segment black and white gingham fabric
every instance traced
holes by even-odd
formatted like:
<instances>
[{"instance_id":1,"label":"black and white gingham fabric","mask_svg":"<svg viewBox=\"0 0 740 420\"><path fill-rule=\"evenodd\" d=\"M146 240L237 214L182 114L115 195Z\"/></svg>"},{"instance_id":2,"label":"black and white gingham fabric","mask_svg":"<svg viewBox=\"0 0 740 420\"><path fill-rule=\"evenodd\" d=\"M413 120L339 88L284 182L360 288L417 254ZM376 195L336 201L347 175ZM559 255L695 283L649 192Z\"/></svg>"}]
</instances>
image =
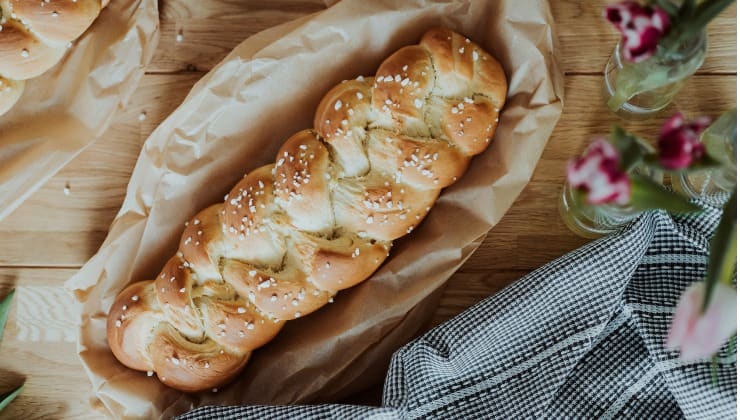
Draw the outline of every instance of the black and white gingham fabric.
<instances>
[{"instance_id":1,"label":"black and white gingham fabric","mask_svg":"<svg viewBox=\"0 0 740 420\"><path fill-rule=\"evenodd\" d=\"M665 351L664 342L676 303L684 289L691 283L704 279L709 239L721 213L713 208L700 216L673 218L662 212L646 213L620 234L600 239L547 265L397 351L392 360L385 383L382 408L344 405L203 407L180 417L184 419L300 418L304 419L557 418L735 418L736 409L736 350L724 346L713 369L710 361L680 363L675 352Z\"/></svg>"}]
</instances>

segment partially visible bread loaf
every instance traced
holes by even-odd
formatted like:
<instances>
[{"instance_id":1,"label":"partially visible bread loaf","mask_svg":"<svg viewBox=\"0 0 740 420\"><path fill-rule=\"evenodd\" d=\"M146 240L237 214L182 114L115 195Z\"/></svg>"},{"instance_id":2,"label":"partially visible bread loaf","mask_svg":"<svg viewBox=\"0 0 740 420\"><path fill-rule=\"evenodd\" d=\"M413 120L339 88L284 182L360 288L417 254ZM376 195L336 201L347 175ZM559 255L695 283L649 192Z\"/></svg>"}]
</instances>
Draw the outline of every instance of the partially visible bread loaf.
<instances>
[{"instance_id":1,"label":"partially visible bread loaf","mask_svg":"<svg viewBox=\"0 0 740 420\"><path fill-rule=\"evenodd\" d=\"M375 76L342 82L328 92L317 108L313 130L300 131L288 139L278 152L274 163L251 171L226 195L224 203L210 206L187 222L178 250L154 280L134 283L119 293L108 314L107 339L114 354L125 366L154 374L171 387L190 392L221 386L238 374L254 350L271 340L287 321L308 315L331 301L336 293L364 281L383 263L394 240L411 232L426 216L441 190L463 176L472 156L484 151L493 137L506 96L506 79L500 63L470 40L447 29L432 29L423 36L420 44L401 48L382 63Z\"/></svg>"},{"instance_id":2,"label":"partially visible bread loaf","mask_svg":"<svg viewBox=\"0 0 740 420\"><path fill-rule=\"evenodd\" d=\"M1 77L0 78L0 115L1 115L8 111L17 101L23 93L25 85L24 81L11 80Z\"/></svg>"},{"instance_id":3,"label":"partially visible bread loaf","mask_svg":"<svg viewBox=\"0 0 740 420\"><path fill-rule=\"evenodd\" d=\"M51 68L61 59L72 42L85 32L108 2L99 0L0 0L0 79L22 81L37 77ZM15 86L20 86L20 91L15 90L15 94L6 96L0 93L0 116L10 109L18 99L22 90L23 83L16 83Z\"/></svg>"}]
</instances>

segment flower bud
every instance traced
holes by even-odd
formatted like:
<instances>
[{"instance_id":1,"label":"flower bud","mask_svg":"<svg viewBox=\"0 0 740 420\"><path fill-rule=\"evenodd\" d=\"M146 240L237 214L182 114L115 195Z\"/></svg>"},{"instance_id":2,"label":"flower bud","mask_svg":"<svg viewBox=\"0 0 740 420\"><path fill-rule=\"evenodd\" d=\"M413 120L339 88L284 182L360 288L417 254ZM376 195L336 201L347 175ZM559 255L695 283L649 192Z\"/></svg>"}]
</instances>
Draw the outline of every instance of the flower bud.
<instances>
[{"instance_id":1,"label":"flower bud","mask_svg":"<svg viewBox=\"0 0 740 420\"><path fill-rule=\"evenodd\" d=\"M703 156L705 151L704 145L700 141L701 132L708 127L711 121L708 117L702 117L690 122L685 122L682 113L677 113L666 121L661 129L658 143L660 163L667 169L675 170L687 168L695 161Z\"/></svg>"},{"instance_id":2,"label":"flower bud","mask_svg":"<svg viewBox=\"0 0 740 420\"><path fill-rule=\"evenodd\" d=\"M623 53L627 60L634 62L642 62L656 53L659 40L670 30L670 17L665 11L658 7L642 6L638 3L633 1L626 1L617 4L606 6L604 14L606 19L614 25L622 34Z\"/></svg>"},{"instance_id":3,"label":"flower bud","mask_svg":"<svg viewBox=\"0 0 740 420\"><path fill-rule=\"evenodd\" d=\"M666 348L680 350L680 358L686 361L707 358L716 353L722 346L724 342L734 334L737 325L736 312L737 297L736 292L732 287L722 283L716 285L706 310L702 313L701 308L706 288L704 281L693 285L686 289L679 300L666 342Z\"/></svg>"},{"instance_id":4,"label":"flower bud","mask_svg":"<svg viewBox=\"0 0 740 420\"><path fill-rule=\"evenodd\" d=\"M622 205L629 203L631 188L628 176L619 168L619 154L613 145L601 137L593 142L582 157L569 162L567 168L567 180L572 187L587 191L587 202L591 204L603 204L612 202Z\"/></svg>"}]
</instances>

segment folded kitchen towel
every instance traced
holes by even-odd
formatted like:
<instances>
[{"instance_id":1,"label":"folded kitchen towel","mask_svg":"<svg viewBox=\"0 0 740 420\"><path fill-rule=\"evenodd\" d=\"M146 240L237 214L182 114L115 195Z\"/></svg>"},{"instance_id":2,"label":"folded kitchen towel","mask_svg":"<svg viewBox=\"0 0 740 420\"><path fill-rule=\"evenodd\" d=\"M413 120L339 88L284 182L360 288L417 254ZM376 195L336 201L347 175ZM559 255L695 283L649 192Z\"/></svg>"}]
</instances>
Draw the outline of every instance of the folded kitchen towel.
<instances>
[{"instance_id":1,"label":"folded kitchen towel","mask_svg":"<svg viewBox=\"0 0 740 420\"><path fill-rule=\"evenodd\" d=\"M677 301L686 287L705 278L709 240L722 212L710 207L700 216L672 217L663 212L647 212L620 233L597 240L541 268L398 350L393 358L385 382L382 407L339 405L204 407L183 415L182 419L290 418L313 419L521 418L528 417L565 418L734 418L736 411L736 351L725 346L719 354L714 368L709 360L688 363L677 360L677 353L664 349L664 342Z\"/></svg>"}]
</instances>

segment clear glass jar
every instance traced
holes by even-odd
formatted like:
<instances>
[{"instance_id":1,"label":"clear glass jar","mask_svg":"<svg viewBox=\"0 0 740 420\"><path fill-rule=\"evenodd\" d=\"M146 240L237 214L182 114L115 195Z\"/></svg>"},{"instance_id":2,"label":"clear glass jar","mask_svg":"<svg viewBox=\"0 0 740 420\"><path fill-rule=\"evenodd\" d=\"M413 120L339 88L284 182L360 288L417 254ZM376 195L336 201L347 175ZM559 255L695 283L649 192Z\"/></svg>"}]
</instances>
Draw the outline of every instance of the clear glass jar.
<instances>
[{"instance_id":1,"label":"clear glass jar","mask_svg":"<svg viewBox=\"0 0 740 420\"><path fill-rule=\"evenodd\" d=\"M737 150L736 146L737 134L737 109L732 109L723 114L702 133L701 140L710 155L720 160L721 166L708 170L674 174L671 179L674 188L691 198L700 198L712 204L721 205L731 193L736 185L736 173L737 169L736 162Z\"/></svg>"},{"instance_id":2,"label":"clear glass jar","mask_svg":"<svg viewBox=\"0 0 740 420\"><path fill-rule=\"evenodd\" d=\"M585 238L594 239L614 232L639 216L642 212L629 205L604 204L600 205L593 205L583 202L577 202L581 199L576 189L566 182L562 190L558 205L561 218L568 228L577 235ZM658 182L662 181L663 174L646 167L636 167L631 173L639 173L647 176Z\"/></svg>"},{"instance_id":3,"label":"clear glass jar","mask_svg":"<svg viewBox=\"0 0 740 420\"><path fill-rule=\"evenodd\" d=\"M697 37L687 40L671 53L660 46L655 55L644 61L637 63L627 62L622 53L622 41L618 42L604 69L605 92L608 108L622 117L636 119L644 118L661 110L670 104L674 97L682 88L686 82L703 64L707 50L707 38L706 31L702 31Z\"/></svg>"}]
</instances>

